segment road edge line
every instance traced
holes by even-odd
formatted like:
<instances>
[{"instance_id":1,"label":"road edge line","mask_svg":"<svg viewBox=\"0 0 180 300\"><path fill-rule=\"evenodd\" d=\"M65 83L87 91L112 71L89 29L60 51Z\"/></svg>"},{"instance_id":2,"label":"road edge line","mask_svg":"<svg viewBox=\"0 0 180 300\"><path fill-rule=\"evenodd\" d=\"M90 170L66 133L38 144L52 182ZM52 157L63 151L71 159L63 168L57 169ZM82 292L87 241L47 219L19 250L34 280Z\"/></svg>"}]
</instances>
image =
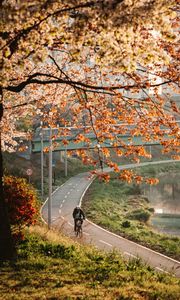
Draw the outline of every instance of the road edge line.
<instances>
[{"instance_id":1,"label":"road edge line","mask_svg":"<svg viewBox=\"0 0 180 300\"><path fill-rule=\"evenodd\" d=\"M135 242L125 238L112 232L107 230L108 229L105 229L102 227L94 223L88 219L86 219L86 221L98 228L101 229L107 233L112 235L120 239L122 239L128 241L133 244L136 245L140 246L142 248L150 251L154 253L158 254L163 257L172 261L175 263L179 264L180 266L180 261L178 261L174 259L159 252L156 252L156 251L146 247L147 246L140 245L142 244L135 243Z\"/></svg>"}]
</instances>

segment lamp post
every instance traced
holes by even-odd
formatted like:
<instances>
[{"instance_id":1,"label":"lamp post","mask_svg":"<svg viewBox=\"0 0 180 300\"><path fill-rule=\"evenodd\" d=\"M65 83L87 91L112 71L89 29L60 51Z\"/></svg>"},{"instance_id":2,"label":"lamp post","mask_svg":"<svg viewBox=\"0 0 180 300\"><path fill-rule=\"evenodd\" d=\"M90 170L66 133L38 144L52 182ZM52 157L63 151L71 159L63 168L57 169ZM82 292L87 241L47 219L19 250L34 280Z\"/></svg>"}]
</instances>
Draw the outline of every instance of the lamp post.
<instances>
[{"instance_id":1,"label":"lamp post","mask_svg":"<svg viewBox=\"0 0 180 300\"><path fill-rule=\"evenodd\" d=\"M103 171L104 163L104 152L103 154L101 146L98 142L97 146L99 154L100 156L100 150L101 152L102 157L100 157L100 166Z\"/></svg>"},{"instance_id":2,"label":"lamp post","mask_svg":"<svg viewBox=\"0 0 180 300\"><path fill-rule=\"evenodd\" d=\"M67 146L65 146L65 153L64 157L65 159L64 158L65 168L65 177L67 177Z\"/></svg>"},{"instance_id":3,"label":"lamp post","mask_svg":"<svg viewBox=\"0 0 180 300\"><path fill-rule=\"evenodd\" d=\"M150 144L149 151L150 149L151 161L152 159L152 146Z\"/></svg>"},{"instance_id":4,"label":"lamp post","mask_svg":"<svg viewBox=\"0 0 180 300\"><path fill-rule=\"evenodd\" d=\"M44 162L43 147L43 122L41 122L41 135L40 133L41 137L41 196L43 200L44 197L44 175L43 168Z\"/></svg>"},{"instance_id":5,"label":"lamp post","mask_svg":"<svg viewBox=\"0 0 180 300\"><path fill-rule=\"evenodd\" d=\"M51 226L51 222L52 206L52 130L50 126L49 135L49 181L48 179L49 186L49 190L48 207L48 227L50 230Z\"/></svg>"},{"instance_id":6,"label":"lamp post","mask_svg":"<svg viewBox=\"0 0 180 300\"><path fill-rule=\"evenodd\" d=\"M65 175L66 178L67 176L67 145L65 145L64 159ZM66 124L65 127L66 129Z\"/></svg>"}]
</instances>

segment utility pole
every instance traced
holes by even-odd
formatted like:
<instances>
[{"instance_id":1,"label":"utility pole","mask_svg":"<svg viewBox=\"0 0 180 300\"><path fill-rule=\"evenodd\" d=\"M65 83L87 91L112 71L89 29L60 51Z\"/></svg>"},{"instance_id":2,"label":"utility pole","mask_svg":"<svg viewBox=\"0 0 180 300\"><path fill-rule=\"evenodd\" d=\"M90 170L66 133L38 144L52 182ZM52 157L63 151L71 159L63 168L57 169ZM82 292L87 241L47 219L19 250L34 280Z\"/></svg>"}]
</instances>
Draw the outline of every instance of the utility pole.
<instances>
[{"instance_id":1,"label":"utility pole","mask_svg":"<svg viewBox=\"0 0 180 300\"><path fill-rule=\"evenodd\" d=\"M65 150L64 157L65 171L65 177L67 177L67 145L65 145ZM65 127L66 129L66 124Z\"/></svg>"},{"instance_id":2,"label":"utility pole","mask_svg":"<svg viewBox=\"0 0 180 300\"><path fill-rule=\"evenodd\" d=\"M52 130L50 126L49 135L49 190L48 207L48 227L50 230L51 226L51 222L52 206Z\"/></svg>"},{"instance_id":3,"label":"utility pole","mask_svg":"<svg viewBox=\"0 0 180 300\"><path fill-rule=\"evenodd\" d=\"M152 146L150 144L149 148L151 157L151 161L152 159Z\"/></svg>"},{"instance_id":4,"label":"utility pole","mask_svg":"<svg viewBox=\"0 0 180 300\"><path fill-rule=\"evenodd\" d=\"M43 147L43 122L41 122L41 196L43 201L44 195L44 175L43 168L44 162Z\"/></svg>"},{"instance_id":5,"label":"utility pole","mask_svg":"<svg viewBox=\"0 0 180 300\"><path fill-rule=\"evenodd\" d=\"M64 159L65 167L65 177L67 177L67 149L65 149ZM67 147L67 146L66 145L66 147Z\"/></svg>"}]
</instances>

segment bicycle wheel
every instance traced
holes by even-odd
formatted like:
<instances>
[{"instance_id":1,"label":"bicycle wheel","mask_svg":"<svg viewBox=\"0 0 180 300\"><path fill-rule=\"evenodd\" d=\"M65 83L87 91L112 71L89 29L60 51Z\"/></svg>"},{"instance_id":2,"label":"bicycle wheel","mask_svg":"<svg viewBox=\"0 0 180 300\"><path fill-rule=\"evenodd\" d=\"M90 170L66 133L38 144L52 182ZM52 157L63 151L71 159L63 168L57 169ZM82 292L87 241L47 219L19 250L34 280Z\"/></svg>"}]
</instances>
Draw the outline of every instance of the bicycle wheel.
<instances>
[{"instance_id":1,"label":"bicycle wheel","mask_svg":"<svg viewBox=\"0 0 180 300\"><path fill-rule=\"evenodd\" d=\"M82 226L81 221L78 220L76 224L76 232L75 233L78 238L78 236L81 237L82 235Z\"/></svg>"},{"instance_id":2,"label":"bicycle wheel","mask_svg":"<svg viewBox=\"0 0 180 300\"><path fill-rule=\"evenodd\" d=\"M80 236L78 237L82 237L82 224L79 229L78 235Z\"/></svg>"}]
</instances>

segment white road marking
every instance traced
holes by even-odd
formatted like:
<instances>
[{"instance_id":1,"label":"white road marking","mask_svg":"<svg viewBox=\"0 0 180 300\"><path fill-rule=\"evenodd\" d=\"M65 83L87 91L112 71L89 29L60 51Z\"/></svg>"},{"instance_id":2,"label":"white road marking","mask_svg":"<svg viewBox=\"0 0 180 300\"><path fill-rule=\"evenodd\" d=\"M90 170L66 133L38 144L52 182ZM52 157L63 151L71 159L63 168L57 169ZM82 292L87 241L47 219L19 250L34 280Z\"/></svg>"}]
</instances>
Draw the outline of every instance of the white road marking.
<instances>
[{"instance_id":1,"label":"white road marking","mask_svg":"<svg viewBox=\"0 0 180 300\"><path fill-rule=\"evenodd\" d=\"M70 191L68 191L67 194L70 194Z\"/></svg>"},{"instance_id":2,"label":"white road marking","mask_svg":"<svg viewBox=\"0 0 180 300\"><path fill-rule=\"evenodd\" d=\"M65 202L65 198L62 202L64 203Z\"/></svg>"},{"instance_id":3,"label":"white road marking","mask_svg":"<svg viewBox=\"0 0 180 300\"><path fill-rule=\"evenodd\" d=\"M64 221L64 217L62 216L61 217Z\"/></svg>"},{"instance_id":4,"label":"white road marking","mask_svg":"<svg viewBox=\"0 0 180 300\"><path fill-rule=\"evenodd\" d=\"M56 194L56 192L59 188L60 187L57 188L53 191L52 196L55 192Z\"/></svg>"},{"instance_id":5,"label":"white road marking","mask_svg":"<svg viewBox=\"0 0 180 300\"><path fill-rule=\"evenodd\" d=\"M64 198L67 198L67 195L65 195Z\"/></svg>"},{"instance_id":6,"label":"white road marking","mask_svg":"<svg viewBox=\"0 0 180 300\"><path fill-rule=\"evenodd\" d=\"M61 209L59 209L59 213L61 214Z\"/></svg>"},{"instance_id":7,"label":"white road marking","mask_svg":"<svg viewBox=\"0 0 180 300\"><path fill-rule=\"evenodd\" d=\"M157 267L155 267L156 269L168 274L170 274L170 273L166 271L161 268Z\"/></svg>"},{"instance_id":8,"label":"white road marking","mask_svg":"<svg viewBox=\"0 0 180 300\"><path fill-rule=\"evenodd\" d=\"M111 247L112 247L112 245L102 240L99 240L100 242L105 244Z\"/></svg>"},{"instance_id":9,"label":"white road marking","mask_svg":"<svg viewBox=\"0 0 180 300\"><path fill-rule=\"evenodd\" d=\"M178 264L178 269L179 267L179 261L176 260L166 256L153 250L151 250L148 248L139 244L138 245L138 247L142 249L148 250L149 252L149 249L151 253L155 253L157 255L161 257L163 257L169 260L170 261L175 263ZM99 228L102 231L106 232L112 236L114 236L120 240L122 240L127 241L126 239L122 237L117 235L117 234L110 232L107 230L94 223L87 219L85 220L90 224L91 224L95 227ZM129 243L131 243L133 245L137 246L137 244L135 242L128 240L128 244ZM81 202L83 197L84 194L81 197ZM142 164L145 165L145 163ZM126 253L125 251L124 253ZM140 167L140 164L139 165Z\"/></svg>"},{"instance_id":10,"label":"white road marking","mask_svg":"<svg viewBox=\"0 0 180 300\"><path fill-rule=\"evenodd\" d=\"M138 258L132 254L128 252L125 252L123 253L129 256L133 256L131 257Z\"/></svg>"},{"instance_id":11,"label":"white road marking","mask_svg":"<svg viewBox=\"0 0 180 300\"><path fill-rule=\"evenodd\" d=\"M68 223L69 225L73 227L74 225L69 222Z\"/></svg>"},{"instance_id":12,"label":"white road marking","mask_svg":"<svg viewBox=\"0 0 180 300\"><path fill-rule=\"evenodd\" d=\"M60 207L61 209L63 205L61 203Z\"/></svg>"}]
</instances>

